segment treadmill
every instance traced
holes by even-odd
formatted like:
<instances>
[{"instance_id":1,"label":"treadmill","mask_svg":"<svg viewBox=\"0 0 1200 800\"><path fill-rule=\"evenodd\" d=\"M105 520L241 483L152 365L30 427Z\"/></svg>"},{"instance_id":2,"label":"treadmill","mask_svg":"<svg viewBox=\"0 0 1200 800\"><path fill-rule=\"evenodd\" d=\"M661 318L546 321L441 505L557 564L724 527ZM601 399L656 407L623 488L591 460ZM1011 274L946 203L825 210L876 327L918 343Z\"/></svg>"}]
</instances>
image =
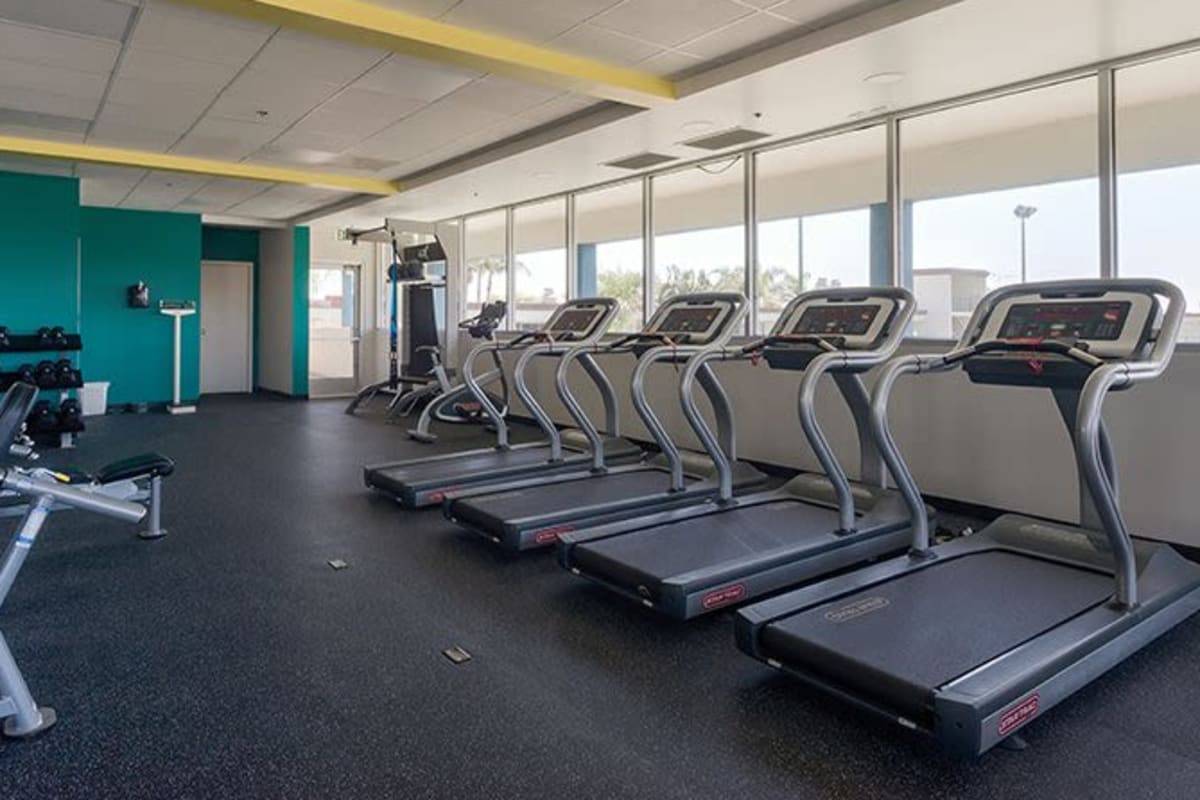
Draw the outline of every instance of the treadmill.
<instances>
[{"instance_id":1,"label":"treadmill","mask_svg":"<svg viewBox=\"0 0 1200 800\"><path fill-rule=\"evenodd\" d=\"M681 380L681 399L685 414L722 476L718 495L672 511L568 533L560 537L559 560L565 568L673 618L685 621L870 559L903 551L911 537L910 511L898 491L886 488L886 471L870 427L870 403L860 374L890 359L904 335L917 304L905 288L826 288L801 294L788 304L769 335L736 351L709 351L691 358ZM709 361L762 360L772 369L804 371L797 396L801 426L825 474L801 474L778 489L739 496L732 491L727 453L733 449L732 430L715 437L697 407L691 389L696 375ZM851 483L815 419L816 389L825 373L831 375L855 421L860 447L861 480Z\"/></svg>"},{"instance_id":2,"label":"treadmill","mask_svg":"<svg viewBox=\"0 0 1200 800\"><path fill-rule=\"evenodd\" d=\"M533 475L543 476L567 470L585 468L592 460L588 447L597 447L606 459L619 463L641 460L644 452L639 446L614 434L618 428L616 395L612 385L590 355L590 349L598 343L617 313L618 302L608 298L574 299L559 305L540 329L505 341L483 341L469 352L463 364L463 381L496 427L497 443L492 447L364 467L365 486L390 495L405 508L419 508L440 504L448 493L468 487L499 483ZM598 389L604 405L608 435L589 438L577 431L560 432L529 388L524 376L532 357L562 357L572 345L582 349L577 359ZM546 435L545 441L514 445L510 444L507 423L475 375L475 362L485 354L500 352L521 353L512 371L515 389Z\"/></svg>"},{"instance_id":3,"label":"treadmill","mask_svg":"<svg viewBox=\"0 0 1200 800\"><path fill-rule=\"evenodd\" d=\"M1186 305L1182 291L1164 280L1101 279L1015 285L996 290L981 300L955 349L940 355L911 355L894 360L881 374L873 395L872 414L883 454L914 516L911 553L741 609L735 625L738 647L759 660L909 729L928 733L950 752L975 756L1009 739L1042 714L1200 609L1200 568L1167 545L1130 537L1119 505L1116 460L1100 412L1106 394L1157 378L1171 359ZM920 494L888 431L887 410L891 387L904 374L945 372L961 367L975 384L1049 388L1071 437L1080 476L1080 526L1008 513L975 534L930 547Z\"/></svg>"},{"instance_id":4,"label":"treadmill","mask_svg":"<svg viewBox=\"0 0 1200 800\"><path fill-rule=\"evenodd\" d=\"M645 374L658 362L683 365L687 360L710 349L722 349L739 328L746 312L746 299L739 293L701 293L677 295L663 301L642 332L631 334L599 348L577 348L560 360L557 386L562 401L592 444L593 461L590 469L513 482L487 493L449 493L443 508L448 519L507 548L521 550L552 546L561 535L581 527L619 520L690 504L716 495L720 489L715 463L702 453L680 451L650 406L645 393ZM596 445L599 434L564 380L571 360L585 351L596 354L632 354L638 361L630 382L633 404L662 453L638 464L609 467ZM722 429L732 429L732 411L727 397L706 366L698 374ZM734 462L729 479L733 489L749 488L765 482L765 475L747 463Z\"/></svg>"}]
</instances>

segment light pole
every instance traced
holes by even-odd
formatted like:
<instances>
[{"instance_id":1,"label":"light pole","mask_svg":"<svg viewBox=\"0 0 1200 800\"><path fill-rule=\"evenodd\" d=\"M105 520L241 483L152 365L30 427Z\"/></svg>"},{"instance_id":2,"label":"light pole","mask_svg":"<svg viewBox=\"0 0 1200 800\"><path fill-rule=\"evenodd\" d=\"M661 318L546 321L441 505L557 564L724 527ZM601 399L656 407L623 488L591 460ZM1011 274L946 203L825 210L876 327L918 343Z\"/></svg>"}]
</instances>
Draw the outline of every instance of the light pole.
<instances>
[{"instance_id":1,"label":"light pole","mask_svg":"<svg viewBox=\"0 0 1200 800\"><path fill-rule=\"evenodd\" d=\"M1021 205L1017 205L1014 209L1013 214L1019 219L1020 225L1020 273L1021 283L1025 283L1027 279L1026 221L1035 214L1038 210L1035 206Z\"/></svg>"}]
</instances>

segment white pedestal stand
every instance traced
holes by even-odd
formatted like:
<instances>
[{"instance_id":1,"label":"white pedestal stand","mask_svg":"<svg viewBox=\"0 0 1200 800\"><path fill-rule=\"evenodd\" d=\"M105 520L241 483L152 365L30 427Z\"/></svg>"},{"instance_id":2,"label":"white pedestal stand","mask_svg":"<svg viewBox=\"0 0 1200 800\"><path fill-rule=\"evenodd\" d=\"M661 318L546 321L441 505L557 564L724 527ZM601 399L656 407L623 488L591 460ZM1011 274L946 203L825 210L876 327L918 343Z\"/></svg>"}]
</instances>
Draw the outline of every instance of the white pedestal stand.
<instances>
[{"instance_id":1,"label":"white pedestal stand","mask_svg":"<svg viewBox=\"0 0 1200 800\"><path fill-rule=\"evenodd\" d=\"M194 315L197 310L193 307L160 307L159 313L174 317L174 352L173 375L173 401L168 407L168 412L175 415L195 413L196 409L195 405L181 403L181 321L184 316Z\"/></svg>"}]
</instances>

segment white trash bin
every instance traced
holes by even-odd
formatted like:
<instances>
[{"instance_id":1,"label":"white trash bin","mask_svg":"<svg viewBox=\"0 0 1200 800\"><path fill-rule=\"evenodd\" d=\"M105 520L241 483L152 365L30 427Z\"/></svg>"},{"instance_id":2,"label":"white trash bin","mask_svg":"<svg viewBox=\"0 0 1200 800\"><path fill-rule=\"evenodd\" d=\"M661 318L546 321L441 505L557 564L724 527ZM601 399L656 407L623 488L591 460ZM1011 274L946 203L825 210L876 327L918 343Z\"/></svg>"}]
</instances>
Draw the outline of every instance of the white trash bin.
<instances>
[{"instance_id":1,"label":"white trash bin","mask_svg":"<svg viewBox=\"0 0 1200 800\"><path fill-rule=\"evenodd\" d=\"M79 393L82 413L83 416L91 416L104 415L107 410L107 395L111 382L85 382Z\"/></svg>"}]
</instances>

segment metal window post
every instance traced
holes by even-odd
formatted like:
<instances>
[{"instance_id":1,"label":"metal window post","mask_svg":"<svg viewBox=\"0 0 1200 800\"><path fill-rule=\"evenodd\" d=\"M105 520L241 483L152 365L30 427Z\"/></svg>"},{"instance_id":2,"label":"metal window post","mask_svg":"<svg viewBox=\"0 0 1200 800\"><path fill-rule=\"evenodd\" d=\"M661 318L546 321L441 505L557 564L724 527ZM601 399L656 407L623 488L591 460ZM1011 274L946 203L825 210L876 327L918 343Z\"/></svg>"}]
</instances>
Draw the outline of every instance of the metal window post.
<instances>
[{"instance_id":1,"label":"metal window post","mask_svg":"<svg viewBox=\"0 0 1200 800\"><path fill-rule=\"evenodd\" d=\"M654 227L653 204L653 178L648 175L642 178L642 223L643 245L643 323L650 318L654 308L653 296L654 284Z\"/></svg>"},{"instance_id":2,"label":"metal window post","mask_svg":"<svg viewBox=\"0 0 1200 800\"><path fill-rule=\"evenodd\" d=\"M575 298L578 294L578 279L577 248L575 224L576 202L576 194L568 193L565 199L565 219L566 275L566 284L565 299Z\"/></svg>"},{"instance_id":3,"label":"metal window post","mask_svg":"<svg viewBox=\"0 0 1200 800\"><path fill-rule=\"evenodd\" d=\"M903 286L902 271L904 248L908 245L903 240L903 201L900 156L900 118L893 114L886 120L886 164L887 198L889 217L889 255L892 286Z\"/></svg>"},{"instance_id":4,"label":"metal window post","mask_svg":"<svg viewBox=\"0 0 1200 800\"><path fill-rule=\"evenodd\" d=\"M1098 70L1098 153L1099 188L1100 276L1106 278L1115 277L1118 273L1117 174L1116 134L1116 103L1114 79L1115 70L1110 66Z\"/></svg>"},{"instance_id":5,"label":"metal window post","mask_svg":"<svg viewBox=\"0 0 1200 800\"><path fill-rule=\"evenodd\" d=\"M757 154L748 151L743 158L743 184L744 238L745 262L744 283L748 306L744 332L753 336L757 330L758 305L757 298L757 284L758 266L757 247L758 243L756 186L757 186Z\"/></svg>"},{"instance_id":6,"label":"metal window post","mask_svg":"<svg viewBox=\"0 0 1200 800\"><path fill-rule=\"evenodd\" d=\"M514 236L515 218L515 208L510 206L505 208L505 284L506 300L509 310L508 323L507 327L514 330L516 326L517 310L515 299L515 288L516 284L515 275L515 240Z\"/></svg>"}]
</instances>

